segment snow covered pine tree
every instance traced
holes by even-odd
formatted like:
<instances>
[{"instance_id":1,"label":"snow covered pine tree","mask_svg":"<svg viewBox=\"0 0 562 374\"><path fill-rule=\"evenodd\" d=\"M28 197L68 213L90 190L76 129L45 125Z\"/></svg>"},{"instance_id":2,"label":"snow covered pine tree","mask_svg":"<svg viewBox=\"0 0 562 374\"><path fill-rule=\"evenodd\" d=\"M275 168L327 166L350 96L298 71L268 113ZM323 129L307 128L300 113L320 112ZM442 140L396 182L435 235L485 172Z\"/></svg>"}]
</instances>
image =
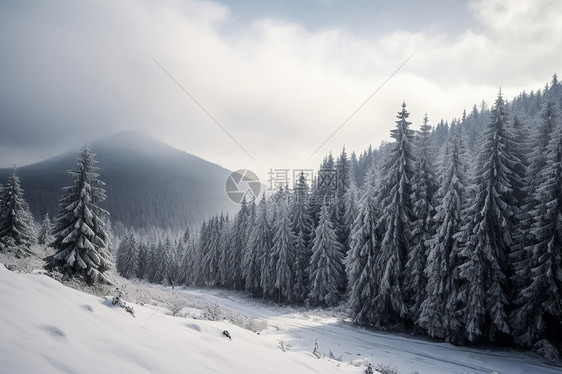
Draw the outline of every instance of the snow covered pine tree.
<instances>
[{"instance_id":1,"label":"snow covered pine tree","mask_svg":"<svg viewBox=\"0 0 562 374\"><path fill-rule=\"evenodd\" d=\"M20 180L16 173L15 166L12 173L8 178L7 184L0 189L0 241L7 247L16 247L23 248L34 243L35 239L33 219L28 206L23 197L23 191L20 186Z\"/></svg>"},{"instance_id":2,"label":"snow covered pine tree","mask_svg":"<svg viewBox=\"0 0 562 374\"><path fill-rule=\"evenodd\" d=\"M109 213L97 205L106 198L103 182L99 180L98 168L89 147L85 145L82 149L77 159L78 170L67 172L74 178L74 185L63 188L58 211L53 232L55 238L51 246L57 250L57 254L47 257L47 270L59 269L65 277L76 276L83 276L90 285L97 282L111 283L103 273L111 267L110 255L107 246L107 230L103 218Z\"/></svg>"}]
</instances>

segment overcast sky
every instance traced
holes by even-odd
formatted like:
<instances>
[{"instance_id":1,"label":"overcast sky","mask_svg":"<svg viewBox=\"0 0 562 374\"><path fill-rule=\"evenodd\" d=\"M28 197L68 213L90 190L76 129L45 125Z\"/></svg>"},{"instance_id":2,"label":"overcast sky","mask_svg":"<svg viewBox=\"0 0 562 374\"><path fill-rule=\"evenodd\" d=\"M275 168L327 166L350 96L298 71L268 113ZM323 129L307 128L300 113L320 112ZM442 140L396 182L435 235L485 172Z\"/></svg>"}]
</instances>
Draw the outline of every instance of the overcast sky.
<instances>
[{"instance_id":1,"label":"overcast sky","mask_svg":"<svg viewBox=\"0 0 562 374\"><path fill-rule=\"evenodd\" d=\"M387 139L402 101L406 101L415 129L427 111L432 125L442 118L450 120L483 99L492 104L500 86L508 100L523 90L530 91L542 87L560 67L562 55L562 2L557 0L517 1L495 0L473 1L447 1L292 0L269 2L257 0L219 1L176 0L28 1L0 1L0 166L22 165L44 159L122 129L139 129L172 145L230 169L248 168L262 175L271 168L316 168L324 155L331 151L338 154L343 146L358 153ZM414 52L414 56L309 162L305 160ZM153 56L241 145L236 144L149 56Z\"/></svg>"}]
</instances>

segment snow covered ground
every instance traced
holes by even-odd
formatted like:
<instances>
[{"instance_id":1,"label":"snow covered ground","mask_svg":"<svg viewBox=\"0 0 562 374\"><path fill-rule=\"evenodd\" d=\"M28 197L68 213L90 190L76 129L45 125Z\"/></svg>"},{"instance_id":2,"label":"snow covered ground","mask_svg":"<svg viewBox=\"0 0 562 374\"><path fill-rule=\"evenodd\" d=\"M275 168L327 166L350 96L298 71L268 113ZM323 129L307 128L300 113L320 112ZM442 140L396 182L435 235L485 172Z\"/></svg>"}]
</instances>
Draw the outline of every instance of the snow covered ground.
<instances>
[{"instance_id":1,"label":"snow covered ground","mask_svg":"<svg viewBox=\"0 0 562 374\"><path fill-rule=\"evenodd\" d=\"M315 358L310 352L302 352L289 355L279 348L277 342L226 322L203 321L169 316L151 308L134 305L136 318L132 317L122 309L112 305L111 300L97 297L66 287L45 275L33 274L19 274L8 271L2 264L0 268L0 293L2 300L0 311L0 374L39 373L158 373L302 373L311 372L334 373L361 373L361 369L348 364L338 367L339 363ZM234 338L230 340L221 334L224 329L228 330Z\"/></svg>"},{"instance_id":2,"label":"snow covered ground","mask_svg":"<svg viewBox=\"0 0 562 374\"><path fill-rule=\"evenodd\" d=\"M410 338L393 334L378 333L358 328L342 321L338 316L329 316L325 311L317 310L308 312L296 309L267 306L252 299L241 298L232 293L218 290L188 290L181 292L203 298L226 308L268 321L269 328L261 335L272 336L291 345L291 351L312 352L316 340L321 352L329 356L331 351L333 356L346 363L364 358L372 362L375 369L379 364L397 368L400 373L439 374L479 374L486 373L509 374L524 373L533 374L562 373L562 362L551 363L533 354L513 350L485 349L458 347L445 343L438 343L417 338Z\"/></svg>"},{"instance_id":3,"label":"snow covered ground","mask_svg":"<svg viewBox=\"0 0 562 374\"><path fill-rule=\"evenodd\" d=\"M136 319L117 306L113 306L109 297L101 298L66 287L45 275L10 272L0 265L0 374L56 373L286 373L364 373L368 359L376 367L381 364L397 367L401 374L468 373L562 373L562 368L530 354L513 351L489 351L459 347L393 335L379 334L353 327L324 311L308 311L262 304L234 293L216 290L169 288L130 284L130 300L147 302L157 294L168 301L176 299L191 301L179 314L196 316L212 312L217 321L170 316L167 309L146 304L142 306L131 303L136 313ZM225 316L235 316L231 320L241 326L246 318L251 330L239 327L226 320L221 320ZM316 340L320 359L312 354ZM234 339L229 340L221 333L227 329Z\"/></svg>"}]
</instances>

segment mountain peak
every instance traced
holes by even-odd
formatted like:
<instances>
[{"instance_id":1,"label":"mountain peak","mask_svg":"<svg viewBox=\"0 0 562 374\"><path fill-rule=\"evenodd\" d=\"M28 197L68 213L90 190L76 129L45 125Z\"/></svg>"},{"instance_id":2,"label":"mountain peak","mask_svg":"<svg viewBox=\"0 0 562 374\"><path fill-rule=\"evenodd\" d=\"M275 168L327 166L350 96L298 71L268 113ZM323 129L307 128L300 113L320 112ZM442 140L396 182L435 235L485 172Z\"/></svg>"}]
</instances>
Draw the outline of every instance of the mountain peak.
<instances>
[{"instance_id":1,"label":"mountain peak","mask_svg":"<svg viewBox=\"0 0 562 374\"><path fill-rule=\"evenodd\" d=\"M126 226L142 227L155 226L174 229L185 228L186 224L198 222L211 215L222 211L234 212L236 207L227 197L223 187L229 173L227 169L175 148L137 130L125 130L93 141L90 146L100 169L100 179L106 183L107 199L102 205L111 213L112 221L120 221ZM65 170L75 169L77 151L62 154L41 162L19 168L18 173L22 178L22 186L35 218L41 217L46 212L55 215L61 187L68 185L71 181ZM5 174L10 171L4 168L0 173L0 181L5 180Z\"/></svg>"}]
</instances>

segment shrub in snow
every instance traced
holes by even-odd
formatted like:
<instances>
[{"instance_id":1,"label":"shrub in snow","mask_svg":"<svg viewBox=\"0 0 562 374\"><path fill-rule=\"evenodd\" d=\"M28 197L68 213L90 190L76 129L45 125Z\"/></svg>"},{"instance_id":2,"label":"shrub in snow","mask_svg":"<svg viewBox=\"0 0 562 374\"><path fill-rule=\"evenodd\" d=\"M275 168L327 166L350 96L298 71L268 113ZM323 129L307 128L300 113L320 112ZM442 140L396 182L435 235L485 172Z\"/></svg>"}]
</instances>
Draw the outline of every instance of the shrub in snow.
<instances>
[{"instance_id":1,"label":"shrub in snow","mask_svg":"<svg viewBox=\"0 0 562 374\"><path fill-rule=\"evenodd\" d=\"M547 340L546 339L542 339L535 343L533 347L533 352L534 352L547 359L551 360L555 360L559 359L559 353L557 349Z\"/></svg>"},{"instance_id":2,"label":"shrub in snow","mask_svg":"<svg viewBox=\"0 0 562 374\"><path fill-rule=\"evenodd\" d=\"M282 339L278 340L278 344L280 348L284 353L292 347L290 344L284 342L284 340L280 340Z\"/></svg>"},{"instance_id":3,"label":"shrub in snow","mask_svg":"<svg viewBox=\"0 0 562 374\"><path fill-rule=\"evenodd\" d=\"M399 374L398 370L395 368L393 368L388 365L379 364L377 368L377 371L382 374Z\"/></svg>"},{"instance_id":4,"label":"shrub in snow","mask_svg":"<svg viewBox=\"0 0 562 374\"><path fill-rule=\"evenodd\" d=\"M222 334L230 340L232 340L232 337L228 330L223 330Z\"/></svg>"},{"instance_id":5,"label":"shrub in snow","mask_svg":"<svg viewBox=\"0 0 562 374\"><path fill-rule=\"evenodd\" d=\"M117 293L114 297L112 301L113 306L114 305L118 305L122 308L128 313L135 317L134 309L126 304L126 302L121 298L123 294L123 290L117 289Z\"/></svg>"},{"instance_id":6,"label":"shrub in snow","mask_svg":"<svg viewBox=\"0 0 562 374\"><path fill-rule=\"evenodd\" d=\"M183 308L187 306L186 302L183 298L175 296L176 297L171 297L166 303L167 308L169 309L172 314L172 316L176 316L177 315L181 312Z\"/></svg>"},{"instance_id":7,"label":"shrub in snow","mask_svg":"<svg viewBox=\"0 0 562 374\"><path fill-rule=\"evenodd\" d=\"M322 353L320 351L319 353L318 347L318 343L316 339L315 342L314 349L312 353L319 359L323 357Z\"/></svg>"},{"instance_id":8,"label":"shrub in snow","mask_svg":"<svg viewBox=\"0 0 562 374\"><path fill-rule=\"evenodd\" d=\"M217 321L223 318L224 314L223 311L218 304L214 303L215 304L208 304L206 305L202 315L204 319L212 321Z\"/></svg>"}]
</instances>

